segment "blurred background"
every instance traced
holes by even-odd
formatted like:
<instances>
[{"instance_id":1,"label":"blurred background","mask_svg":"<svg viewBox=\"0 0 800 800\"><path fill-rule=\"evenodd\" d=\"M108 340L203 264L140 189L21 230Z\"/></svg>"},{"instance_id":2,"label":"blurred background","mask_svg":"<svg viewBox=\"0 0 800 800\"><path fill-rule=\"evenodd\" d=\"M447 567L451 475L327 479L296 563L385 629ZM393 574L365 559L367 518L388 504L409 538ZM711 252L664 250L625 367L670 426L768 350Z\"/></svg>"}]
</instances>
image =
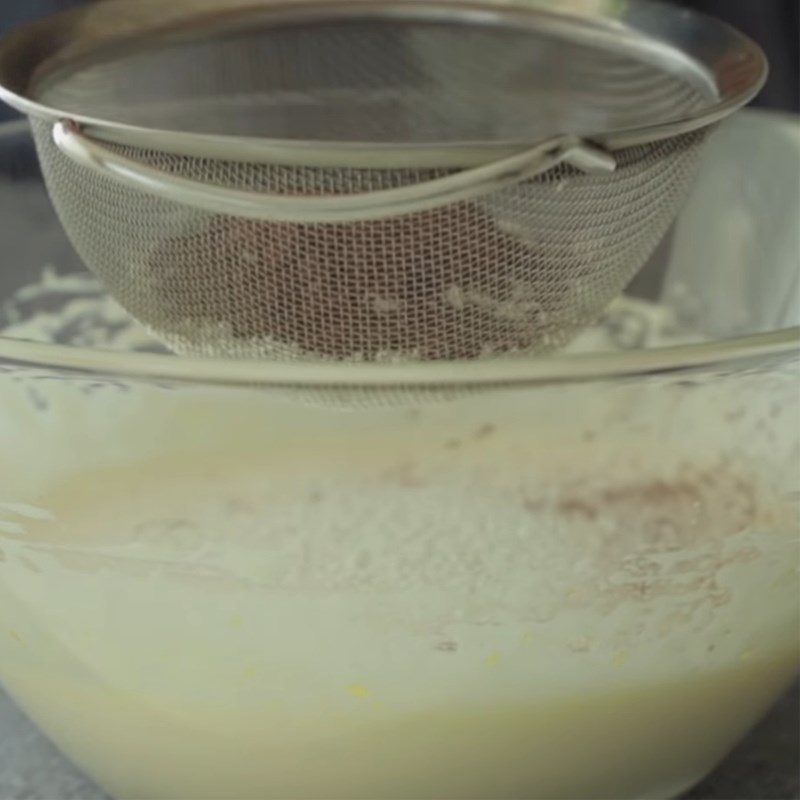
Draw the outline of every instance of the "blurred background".
<instances>
[{"instance_id":1,"label":"blurred background","mask_svg":"<svg viewBox=\"0 0 800 800\"><path fill-rule=\"evenodd\" d=\"M727 21L749 35L765 49L770 59L772 71L770 80L756 105L800 113L800 0L670 0L673 2L711 14ZM9 28L24 21L37 18L58 10L84 4L94 0L0 0L0 34ZM0 120L10 117L14 113L3 107L0 111Z\"/></svg>"}]
</instances>

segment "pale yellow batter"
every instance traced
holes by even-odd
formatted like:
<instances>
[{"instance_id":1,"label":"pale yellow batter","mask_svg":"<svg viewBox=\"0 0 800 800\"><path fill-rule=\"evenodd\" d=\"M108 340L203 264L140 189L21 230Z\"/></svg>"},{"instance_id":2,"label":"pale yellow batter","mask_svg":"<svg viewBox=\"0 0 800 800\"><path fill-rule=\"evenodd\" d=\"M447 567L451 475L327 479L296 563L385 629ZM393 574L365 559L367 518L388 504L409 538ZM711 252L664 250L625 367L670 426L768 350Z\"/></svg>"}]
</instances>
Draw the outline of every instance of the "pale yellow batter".
<instances>
[{"instance_id":1,"label":"pale yellow batter","mask_svg":"<svg viewBox=\"0 0 800 800\"><path fill-rule=\"evenodd\" d=\"M557 449L503 421L476 423L470 414L446 427L397 411L403 421L356 446L345 415L341 433L313 431L313 411L302 435L258 426L259 402L239 406L239 424L190 444L211 404L182 410L151 452L56 478L30 503L4 506L0 594L0 672L6 685L58 744L123 800L270 800L534 798L666 798L701 777L754 722L793 675L798 663L794 510L763 490L745 468L710 456L690 464L665 447L656 459L586 444Z\"/></svg>"},{"instance_id":2,"label":"pale yellow batter","mask_svg":"<svg viewBox=\"0 0 800 800\"><path fill-rule=\"evenodd\" d=\"M521 800L525 798L643 800L675 796L713 767L789 682L799 665L795 381L772 374L691 389L654 380L493 393L411 410L370 408L351 414L307 407L275 394L56 381L3 378L0 445L0 679L49 735L120 800ZM17 335L43 332L39 321Z\"/></svg>"}]
</instances>

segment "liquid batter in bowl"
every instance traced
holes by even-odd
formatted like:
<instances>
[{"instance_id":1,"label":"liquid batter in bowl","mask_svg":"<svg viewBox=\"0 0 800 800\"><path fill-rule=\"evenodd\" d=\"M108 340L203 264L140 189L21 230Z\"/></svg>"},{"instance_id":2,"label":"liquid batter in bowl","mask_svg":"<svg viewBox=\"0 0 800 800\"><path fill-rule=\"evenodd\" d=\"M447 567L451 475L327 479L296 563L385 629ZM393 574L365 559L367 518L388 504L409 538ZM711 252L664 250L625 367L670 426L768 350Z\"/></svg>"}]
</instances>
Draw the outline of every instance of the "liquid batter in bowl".
<instances>
[{"instance_id":1,"label":"liquid batter in bowl","mask_svg":"<svg viewBox=\"0 0 800 800\"><path fill-rule=\"evenodd\" d=\"M280 429L265 423L263 397L238 398L226 411L227 427L213 432L221 411L214 396L186 402L180 392L153 408L147 422L157 443L57 476L27 504L5 507L0 615L1 677L29 713L58 744L118 798L197 799L566 798L672 797L700 778L759 717L794 674L798 663L796 509L735 458L696 446L690 459L681 447L641 440L594 442L590 419L582 436L519 424L529 402L480 398L420 412L373 413L340 416L336 433L327 411L297 410L300 422ZM116 426L118 443L135 434L135 414L127 424L93 416L90 438L100 441L104 424Z\"/></svg>"},{"instance_id":2,"label":"liquid batter in bowl","mask_svg":"<svg viewBox=\"0 0 800 800\"><path fill-rule=\"evenodd\" d=\"M57 744L121 800L452 800L522 798L665 798L677 795L711 769L791 681L799 662L796 372L778 364L767 368L484 392L415 409L370 407L349 413L307 406L268 391L182 387L11 369L0 373L0 475L0 680ZM46 272L40 286L21 291L12 336L130 350L148 349L152 342L89 280ZM603 327L575 346L584 351L630 346L665 345L697 340L665 309L626 300Z\"/></svg>"}]
</instances>

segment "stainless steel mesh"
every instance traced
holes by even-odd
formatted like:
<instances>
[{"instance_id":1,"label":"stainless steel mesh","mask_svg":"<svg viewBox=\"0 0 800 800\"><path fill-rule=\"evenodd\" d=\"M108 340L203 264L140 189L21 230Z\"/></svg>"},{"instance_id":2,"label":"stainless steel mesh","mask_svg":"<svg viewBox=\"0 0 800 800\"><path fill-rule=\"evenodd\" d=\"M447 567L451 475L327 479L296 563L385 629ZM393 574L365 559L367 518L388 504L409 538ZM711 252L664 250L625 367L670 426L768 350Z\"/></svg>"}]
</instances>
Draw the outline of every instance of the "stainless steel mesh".
<instances>
[{"instance_id":1,"label":"stainless steel mesh","mask_svg":"<svg viewBox=\"0 0 800 800\"><path fill-rule=\"evenodd\" d=\"M40 154L54 204L81 257L101 276L124 307L179 353L208 355L369 359L464 359L501 352L544 350L562 345L597 316L645 262L673 220L693 177L703 133L697 133L617 152L618 170L612 177L589 176L567 166L480 200L390 219L338 224L308 224L265 222L202 212L140 192L73 163L54 146L48 124L34 123ZM127 153L170 172L221 185L250 187L276 193L333 194L390 188L430 177L430 171L291 168L200 159L123 148Z\"/></svg>"},{"instance_id":2,"label":"stainless steel mesh","mask_svg":"<svg viewBox=\"0 0 800 800\"><path fill-rule=\"evenodd\" d=\"M671 224L688 189L705 131L614 152L618 167L614 175L589 175L565 164L506 190L408 215L346 223L305 223L265 221L208 212L156 197L74 164L53 143L50 122L34 121L34 129L51 196L78 251L129 312L178 352L208 355L344 359L462 359L497 353L542 351L561 345L597 316L643 264ZM37 98L53 107L130 124L197 133L337 142L368 141L392 145L529 142L557 133L595 134L687 114L709 99L701 74L686 69L671 71L636 54L500 22L489 26L420 21L377 20L274 27L251 25L215 36L175 37L113 50L101 59L42 77ZM412 185L449 174L449 169L314 167L223 160L116 144L119 153L170 174L215 185L282 195L337 196Z\"/></svg>"}]
</instances>

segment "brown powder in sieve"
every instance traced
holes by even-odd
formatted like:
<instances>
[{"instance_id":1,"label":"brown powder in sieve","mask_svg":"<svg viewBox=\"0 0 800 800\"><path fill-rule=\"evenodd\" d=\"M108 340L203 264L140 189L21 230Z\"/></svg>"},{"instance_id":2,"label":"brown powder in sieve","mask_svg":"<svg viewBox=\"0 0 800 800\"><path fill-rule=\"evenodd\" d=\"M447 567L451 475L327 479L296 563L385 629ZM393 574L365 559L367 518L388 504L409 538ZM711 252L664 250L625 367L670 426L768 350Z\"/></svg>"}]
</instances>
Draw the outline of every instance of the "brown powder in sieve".
<instances>
[{"instance_id":1,"label":"brown powder in sieve","mask_svg":"<svg viewBox=\"0 0 800 800\"><path fill-rule=\"evenodd\" d=\"M545 273L533 245L503 230L487 213L472 205L465 204L390 219L342 224L274 223L219 216L198 233L163 243L149 259L158 294L170 298L169 309L180 306L183 319L206 324L224 323L234 342L266 340L306 354L333 359L472 359L482 355L526 349L547 340L552 325L531 293L540 275L547 286L549 307L567 304L575 273L568 282L563 272Z\"/></svg>"}]
</instances>

